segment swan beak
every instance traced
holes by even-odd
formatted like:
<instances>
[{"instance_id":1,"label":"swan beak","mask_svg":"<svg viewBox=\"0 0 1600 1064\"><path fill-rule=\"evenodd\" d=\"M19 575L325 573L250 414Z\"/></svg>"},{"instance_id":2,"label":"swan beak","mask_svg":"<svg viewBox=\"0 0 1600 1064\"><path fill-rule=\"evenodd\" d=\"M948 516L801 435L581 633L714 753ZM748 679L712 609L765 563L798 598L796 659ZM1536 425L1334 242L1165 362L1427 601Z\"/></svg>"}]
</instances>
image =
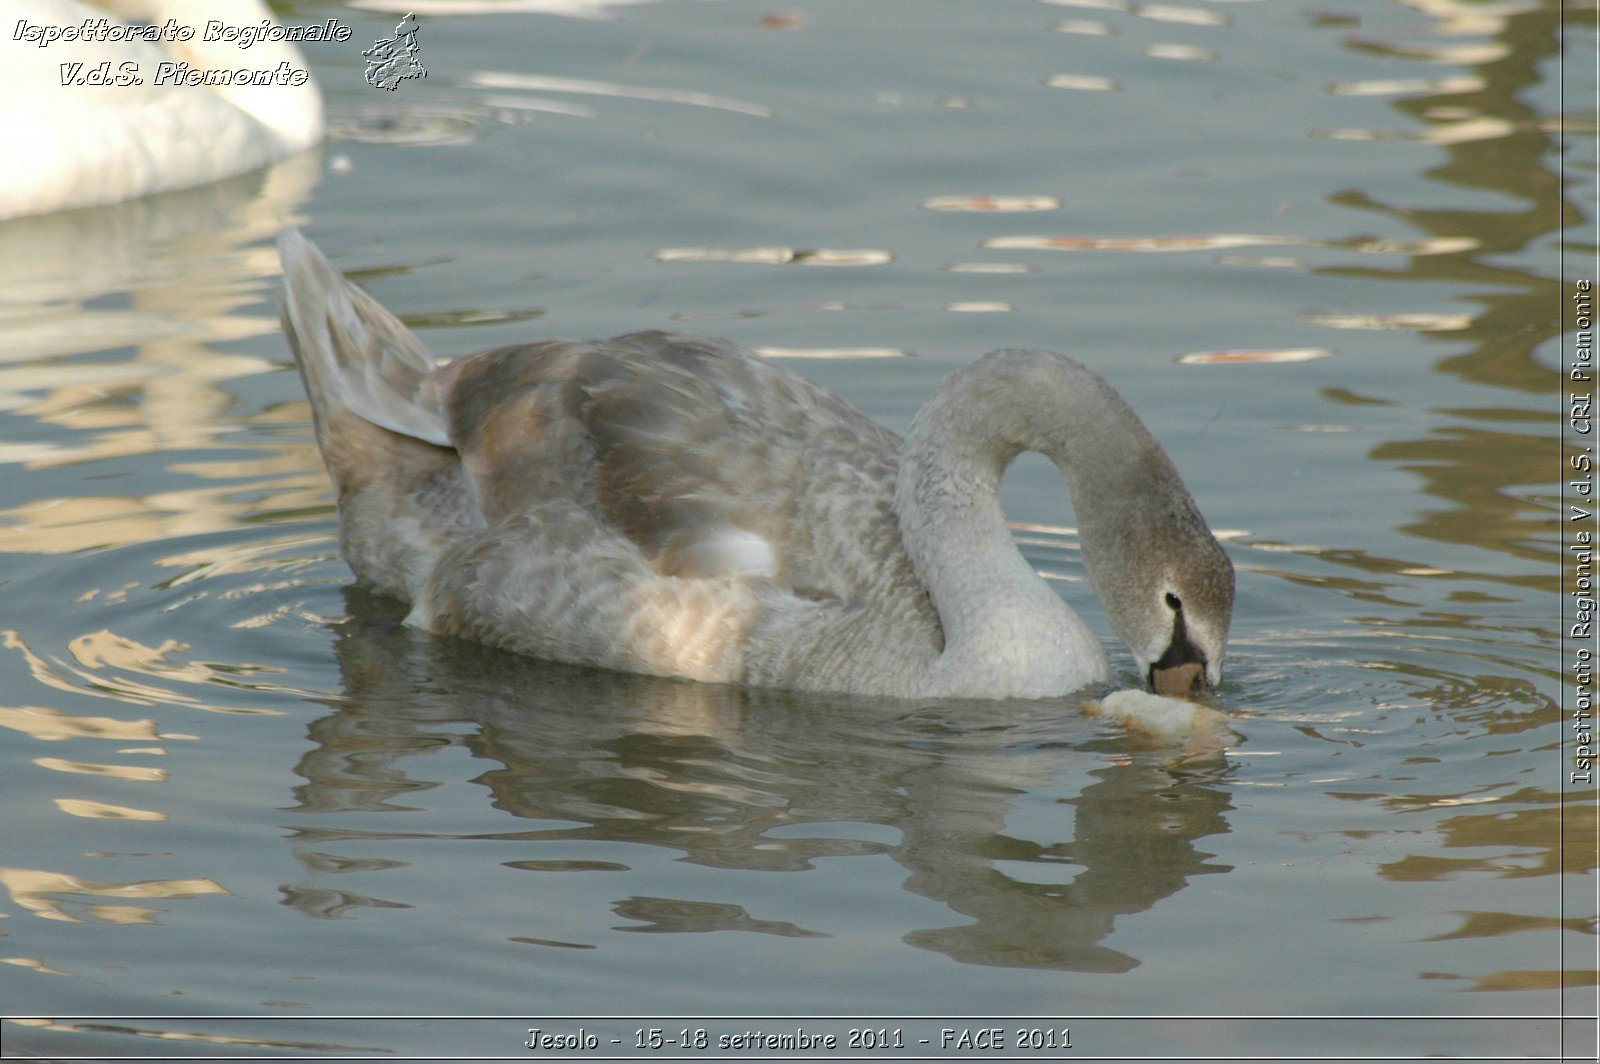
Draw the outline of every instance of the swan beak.
<instances>
[{"instance_id":1,"label":"swan beak","mask_svg":"<svg viewBox=\"0 0 1600 1064\"><path fill-rule=\"evenodd\" d=\"M1150 669L1149 678L1151 686L1156 694L1169 697L1188 697L1202 694L1207 687L1204 665L1199 662L1189 661L1166 667L1154 666Z\"/></svg>"}]
</instances>

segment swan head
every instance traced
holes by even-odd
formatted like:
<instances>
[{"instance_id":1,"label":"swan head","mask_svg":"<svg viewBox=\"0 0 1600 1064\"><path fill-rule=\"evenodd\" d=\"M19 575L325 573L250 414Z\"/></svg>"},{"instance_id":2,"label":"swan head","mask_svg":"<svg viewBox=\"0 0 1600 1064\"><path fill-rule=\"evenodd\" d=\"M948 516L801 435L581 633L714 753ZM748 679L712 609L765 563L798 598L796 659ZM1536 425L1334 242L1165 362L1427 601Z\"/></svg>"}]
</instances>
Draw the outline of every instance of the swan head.
<instances>
[{"instance_id":1,"label":"swan head","mask_svg":"<svg viewBox=\"0 0 1600 1064\"><path fill-rule=\"evenodd\" d=\"M1111 625L1134 655L1142 677L1156 694L1179 697L1198 695L1218 685L1234 600L1234 570L1225 552L1190 505L1181 519L1130 530L1129 539L1144 542L1145 548L1125 561L1113 558L1109 575L1103 561L1100 583L1108 584L1101 598Z\"/></svg>"},{"instance_id":2,"label":"swan head","mask_svg":"<svg viewBox=\"0 0 1600 1064\"><path fill-rule=\"evenodd\" d=\"M1234 569L1164 449L1121 396L1094 372L1059 357L1051 373L1065 385L1053 395L1041 384L1036 393L1061 411L1049 433L1030 445L1056 460L1064 475L1074 505L1088 576L1118 637L1131 650L1143 679L1157 695L1178 696L1198 694L1219 684L1234 600ZM1050 424L1044 415L1035 413L1037 423Z\"/></svg>"}]
</instances>

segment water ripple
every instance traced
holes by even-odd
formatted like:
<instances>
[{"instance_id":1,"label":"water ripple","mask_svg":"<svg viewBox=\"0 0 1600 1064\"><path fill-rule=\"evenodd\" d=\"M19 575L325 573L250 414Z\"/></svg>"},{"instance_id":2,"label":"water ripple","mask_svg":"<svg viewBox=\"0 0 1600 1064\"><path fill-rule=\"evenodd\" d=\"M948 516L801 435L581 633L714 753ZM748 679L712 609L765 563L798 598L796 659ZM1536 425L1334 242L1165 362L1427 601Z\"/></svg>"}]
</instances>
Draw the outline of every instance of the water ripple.
<instances>
[{"instance_id":1,"label":"water ripple","mask_svg":"<svg viewBox=\"0 0 1600 1064\"><path fill-rule=\"evenodd\" d=\"M41 757L33 759L33 763L48 770L71 774L79 774L109 777L128 781L157 782L167 779L169 775L165 769L151 766L135 766L76 761L62 758Z\"/></svg>"},{"instance_id":2,"label":"water ripple","mask_svg":"<svg viewBox=\"0 0 1600 1064\"><path fill-rule=\"evenodd\" d=\"M1036 268L1027 264L994 262L992 263L953 263L944 268L950 272L984 274L1022 274L1036 272Z\"/></svg>"},{"instance_id":3,"label":"water ripple","mask_svg":"<svg viewBox=\"0 0 1600 1064\"><path fill-rule=\"evenodd\" d=\"M1000 301L990 301L968 300L947 303L944 308L946 311L962 313L982 313L1009 312L1015 309L1012 304Z\"/></svg>"},{"instance_id":4,"label":"water ripple","mask_svg":"<svg viewBox=\"0 0 1600 1064\"><path fill-rule=\"evenodd\" d=\"M1473 74L1439 78L1403 78L1373 79L1339 82L1329 85L1326 91L1335 95L1359 97L1368 96L1419 95L1441 95L1482 91L1487 86L1484 79Z\"/></svg>"},{"instance_id":5,"label":"water ripple","mask_svg":"<svg viewBox=\"0 0 1600 1064\"><path fill-rule=\"evenodd\" d=\"M150 822L167 821L170 815L161 812L111 804L94 800L62 798L57 798L52 801L60 811L69 815L82 818Z\"/></svg>"},{"instance_id":6,"label":"water ripple","mask_svg":"<svg viewBox=\"0 0 1600 1064\"><path fill-rule=\"evenodd\" d=\"M883 347L835 347L813 348L777 347L764 346L754 348L756 354L770 358L815 359L856 359L909 357L910 352L904 349Z\"/></svg>"},{"instance_id":7,"label":"water ripple","mask_svg":"<svg viewBox=\"0 0 1600 1064\"><path fill-rule=\"evenodd\" d=\"M481 101L485 107L550 114L568 117L592 119L598 117L598 112L590 107L537 97L491 95L483 97Z\"/></svg>"},{"instance_id":8,"label":"water ripple","mask_svg":"<svg viewBox=\"0 0 1600 1064\"><path fill-rule=\"evenodd\" d=\"M1092 36L1110 36L1116 31L1107 23L1099 20L1079 19L1066 19L1056 22L1052 27L1053 32Z\"/></svg>"},{"instance_id":9,"label":"water ripple","mask_svg":"<svg viewBox=\"0 0 1600 1064\"><path fill-rule=\"evenodd\" d=\"M483 110L438 104L426 105L408 104L404 106L375 105L331 114L328 121L329 141L412 146L440 146L466 144L476 141L494 119Z\"/></svg>"},{"instance_id":10,"label":"water ripple","mask_svg":"<svg viewBox=\"0 0 1600 1064\"><path fill-rule=\"evenodd\" d=\"M1215 61L1220 58L1220 54L1211 49L1181 44L1166 43L1164 44L1152 44L1146 48L1145 55L1152 58L1186 61Z\"/></svg>"},{"instance_id":11,"label":"water ripple","mask_svg":"<svg viewBox=\"0 0 1600 1064\"><path fill-rule=\"evenodd\" d=\"M1194 26L1213 27L1227 26L1230 21L1226 15L1206 9L1164 4L1148 4L1136 7L1133 12L1136 16L1154 21Z\"/></svg>"},{"instance_id":12,"label":"water ripple","mask_svg":"<svg viewBox=\"0 0 1600 1064\"><path fill-rule=\"evenodd\" d=\"M0 726L21 732L36 740L52 742L86 738L115 741L150 741L177 737L157 732L154 721L150 719L128 721L115 718L69 714L54 707L30 706L0 706Z\"/></svg>"},{"instance_id":13,"label":"water ripple","mask_svg":"<svg viewBox=\"0 0 1600 1064\"><path fill-rule=\"evenodd\" d=\"M1465 314L1446 314L1411 313L1407 314L1308 314L1301 317L1309 323L1343 329L1415 331L1454 331L1466 329L1472 324L1472 316Z\"/></svg>"},{"instance_id":14,"label":"water ripple","mask_svg":"<svg viewBox=\"0 0 1600 1064\"><path fill-rule=\"evenodd\" d=\"M1478 116L1440 122L1421 130L1381 130L1349 127L1312 130L1310 136L1321 139L1378 142L1415 142L1445 145L1468 143L1504 138L1517 132L1517 124L1502 119L1486 116Z\"/></svg>"},{"instance_id":15,"label":"water ripple","mask_svg":"<svg viewBox=\"0 0 1600 1064\"><path fill-rule=\"evenodd\" d=\"M926 198L921 205L926 209L942 211L1014 212L1058 210L1062 204L1057 197L1042 195L975 195L971 196L939 196Z\"/></svg>"},{"instance_id":16,"label":"water ripple","mask_svg":"<svg viewBox=\"0 0 1600 1064\"><path fill-rule=\"evenodd\" d=\"M128 923L154 923L159 910L143 907L59 900L51 895L66 895L70 897L158 899L165 900L191 899L205 894L231 894L228 890L209 878L174 879L125 882L96 882L68 874L28 868L0 867L0 886L7 890L15 904L43 918L71 922Z\"/></svg>"},{"instance_id":17,"label":"water ripple","mask_svg":"<svg viewBox=\"0 0 1600 1064\"><path fill-rule=\"evenodd\" d=\"M1044 82L1049 87L1083 91L1119 91L1121 87L1115 80L1104 76L1061 73L1048 76Z\"/></svg>"},{"instance_id":18,"label":"water ripple","mask_svg":"<svg viewBox=\"0 0 1600 1064\"><path fill-rule=\"evenodd\" d=\"M137 706L177 705L192 709L235 715L279 715L282 711L261 706L224 706L169 687L154 685L135 678L157 679L215 688L250 689L248 677L261 672L276 673L284 671L277 666L219 665L197 662L179 663L168 656L189 649L186 645L170 640L155 649L105 630L75 637L68 646L76 665L57 657L46 657L32 650L15 630L0 633L4 648L19 651L31 675L42 685L64 692L109 699ZM140 734L137 738L155 738L155 734ZM0 724L12 724L0 715Z\"/></svg>"},{"instance_id":19,"label":"water ripple","mask_svg":"<svg viewBox=\"0 0 1600 1064\"><path fill-rule=\"evenodd\" d=\"M1176 361L1181 364L1286 363L1308 361L1331 357L1334 352L1321 348L1288 348L1287 349L1223 350L1192 353L1181 356Z\"/></svg>"},{"instance_id":20,"label":"water ripple","mask_svg":"<svg viewBox=\"0 0 1600 1064\"><path fill-rule=\"evenodd\" d=\"M727 111L757 117L771 117L772 111L763 105L735 99L685 90L640 86L632 86L602 81L509 72L486 71L472 74L468 79L469 84L482 88L568 93L681 104Z\"/></svg>"},{"instance_id":21,"label":"water ripple","mask_svg":"<svg viewBox=\"0 0 1600 1064\"><path fill-rule=\"evenodd\" d=\"M1006 236L986 239L981 246L989 249L1142 252L1162 253L1252 247L1286 246L1323 248L1371 254L1400 254L1416 256L1455 254L1479 248L1479 240L1466 237L1439 237L1416 240L1400 240L1360 237L1333 240L1310 237L1250 234L1211 234L1167 237Z\"/></svg>"}]
</instances>

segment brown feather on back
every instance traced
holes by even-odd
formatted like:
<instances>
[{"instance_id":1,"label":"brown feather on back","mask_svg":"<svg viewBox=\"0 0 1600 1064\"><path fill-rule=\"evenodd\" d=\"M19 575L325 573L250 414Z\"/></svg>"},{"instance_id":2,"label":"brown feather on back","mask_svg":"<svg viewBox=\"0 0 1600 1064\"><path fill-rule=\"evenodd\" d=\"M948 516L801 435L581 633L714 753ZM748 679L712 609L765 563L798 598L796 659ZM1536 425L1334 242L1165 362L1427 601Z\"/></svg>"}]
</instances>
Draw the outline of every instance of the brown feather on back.
<instances>
[{"instance_id":1,"label":"brown feather on back","mask_svg":"<svg viewBox=\"0 0 1600 1064\"><path fill-rule=\"evenodd\" d=\"M720 341L646 331L599 342L549 342L484 352L448 366L440 374L450 426L486 520L492 521L555 496L575 500L629 537L662 575L715 576L747 571L748 551L725 550L726 544L766 544L772 553L772 577L804 594L849 597L886 578L910 577L909 564L883 566L883 558L901 559L898 530L890 506L900 441L850 405L777 366L755 361ZM860 570L868 558L876 558L872 573Z\"/></svg>"}]
</instances>

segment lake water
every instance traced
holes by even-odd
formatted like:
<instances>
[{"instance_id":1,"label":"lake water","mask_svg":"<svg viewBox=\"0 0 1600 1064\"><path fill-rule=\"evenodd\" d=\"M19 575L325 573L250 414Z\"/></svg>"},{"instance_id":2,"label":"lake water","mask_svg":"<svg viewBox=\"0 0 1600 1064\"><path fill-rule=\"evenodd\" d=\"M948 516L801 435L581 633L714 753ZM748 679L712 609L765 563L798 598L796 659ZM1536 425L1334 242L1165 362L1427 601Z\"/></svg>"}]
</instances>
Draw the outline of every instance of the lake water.
<instances>
[{"instance_id":1,"label":"lake water","mask_svg":"<svg viewBox=\"0 0 1600 1064\"><path fill-rule=\"evenodd\" d=\"M903 1029L913 1052L979 1060L981 1047L939 1047L939 1030L973 1031L1070 1028L1074 1057L1593 1055L1596 939L1595 791L1573 780L1573 640L1564 640L1563 371L1574 277L1594 275L1594 8L1536 1L684 0L577 8L605 19L507 10L439 16L419 0L421 78L388 93L364 85L361 48L391 33L398 14L309 1L278 5L286 21L343 20L352 40L306 47L334 121L326 150L218 187L0 226L0 1009L6 1055L526 1057L527 1030L605 1032L604 1053L701 1060L692 1031ZM301 385L276 325L274 236L289 220L446 357L513 341L665 328L719 335L778 358L898 430L947 373L997 346L1060 348L1104 372L1160 436L1238 568L1239 592L1221 706L1236 717L1237 743L1209 757L1139 743L1063 702L913 705L702 687L546 665L409 631L398 607L353 587ZM1004 488L1024 553L1105 638L1122 686L1138 680L1087 587L1060 479L1045 461L1021 460ZM634 1045L653 1026L685 1046Z\"/></svg>"}]
</instances>

